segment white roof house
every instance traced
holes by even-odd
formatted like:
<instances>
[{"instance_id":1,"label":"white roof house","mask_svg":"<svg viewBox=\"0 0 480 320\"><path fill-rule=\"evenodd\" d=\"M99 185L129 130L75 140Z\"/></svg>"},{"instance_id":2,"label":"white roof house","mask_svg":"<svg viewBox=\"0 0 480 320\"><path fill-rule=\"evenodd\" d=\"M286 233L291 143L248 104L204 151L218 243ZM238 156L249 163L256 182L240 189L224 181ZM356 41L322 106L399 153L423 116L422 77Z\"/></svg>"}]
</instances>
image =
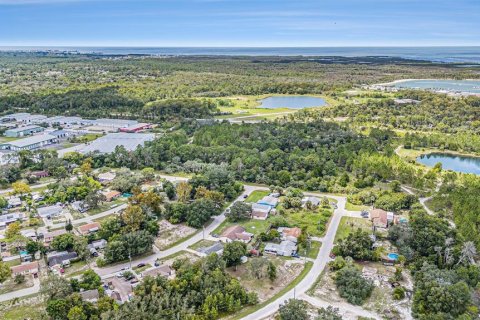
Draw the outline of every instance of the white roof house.
<instances>
[{"instance_id":1,"label":"white roof house","mask_svg":"<svg viewBox=\"0 0 480 320\"><path fill-rule=\"evenodd\" d=\"M313 205L318 207L321 201L318 197L311 196L307 196L307 197L302 198L302 206L304 206L309 202Z\"/></svg>"},{"instance_id":2,"label":"white roof house","mask_svg":"<svg viewBox=\"0 0 480 320\"><path fill-rule=\"evenodd\" d=\"M43 218L57 216L63 214L63 207L59 205L54 205L50 206L38 208L37 209L38 215Z\"/></svg>"},{"instance_id":3,"label":"white roof house","mask_svg":"<svg viewBox=\"0 0 480 320\"><path fill-rule=\"evenodd\" d=\"M294 242L287 240L283 240L280 244L272 243L267 243L264 250L265 253L275 254L281 256L291 256L295 253L297 252L297 246Z\"/></svg>"},{"instance_id":4,"label":"white roof house","mask_svg":"<svg viewBox=\"0 0 480 320\"><path fill-rule=\"evenodd\" d=\"M106 135L95 140L88 145L78 151L84 154L92 152L106 153L110 153L114 152L117 146L122 146L128 151L133 151L139 146L143 146L145 142L154 140L155 136L154 134L143 133L111 133Z\"/></svg>"},{"instance_id":5,"label":"white roof house","mask_svg":"<svg viewBox=\"0 0 480 320\"><path fill-rule=\"evenodd\" d=\"M40 148L44 146L50 145L58 142L58 139L54 136L45 134L43 135L38 135L29 137L0 144L0 149L7 150L17 151L26 150L31 150Z\"/></svg>"}]
</instances>

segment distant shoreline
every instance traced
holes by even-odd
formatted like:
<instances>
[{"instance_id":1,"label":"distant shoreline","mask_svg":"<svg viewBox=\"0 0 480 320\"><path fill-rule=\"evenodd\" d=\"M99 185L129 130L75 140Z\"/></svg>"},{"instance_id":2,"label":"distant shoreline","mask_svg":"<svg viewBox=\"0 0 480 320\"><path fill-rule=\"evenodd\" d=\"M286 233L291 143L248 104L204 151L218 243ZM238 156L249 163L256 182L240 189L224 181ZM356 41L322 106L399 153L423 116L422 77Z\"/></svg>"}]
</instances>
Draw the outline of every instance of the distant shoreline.
<instances>
[{"instance_id":1,"label":"distant shoreline","mask_svg":"<svg viewBox=\"0 0 480 320\"><path fill-rule=\"evenodd\" d=\"M68 46L0 46L0 52L37 52L65 54L92 54L110 56L226 56L244 56L253 57L257 56L270 57L329 57L390 59L394 58L407 60L424 61L435 63L452 63L480 65L480 46L444 47L124 47Z\"/></svg>"}]
</instances>

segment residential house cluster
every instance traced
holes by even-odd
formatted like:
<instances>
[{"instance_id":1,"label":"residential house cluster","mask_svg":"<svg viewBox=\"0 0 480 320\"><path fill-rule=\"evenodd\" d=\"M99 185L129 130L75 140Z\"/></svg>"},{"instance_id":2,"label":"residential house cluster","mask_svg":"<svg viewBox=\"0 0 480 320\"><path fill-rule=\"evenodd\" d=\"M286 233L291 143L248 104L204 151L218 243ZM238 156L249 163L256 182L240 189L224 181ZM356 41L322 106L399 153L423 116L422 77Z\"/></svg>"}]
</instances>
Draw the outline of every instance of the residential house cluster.
<instances>
[{"instance_id":1,"label":"residential house cluster","mask_svg":"<svg viewBox=\"0 0 480 320\"><path fill-rule=\"evenodd\" d=\"M253 219L261 220L265 220L268 218L269 214L275 213L275 209L279 202L279 194L273 194L273 193L269 195L264 197L260 200L259 200L255 203L252 204L252 211L251 215Z\"/></svg>"},{"instance_id":2,"label":"residential house cluster","mask_svg":"<svg viewBox=\"0 0 480 320\"><path fill-rule=\"evenodd\" d=\"M297 245L299 236L301 235L301 229L297 227L280 227L276 230L280 233L280 243L267 243L264 249L264 253L276 255L281 256L292 256L296 254L298 249Z\"/></svg>"}]
</instances>

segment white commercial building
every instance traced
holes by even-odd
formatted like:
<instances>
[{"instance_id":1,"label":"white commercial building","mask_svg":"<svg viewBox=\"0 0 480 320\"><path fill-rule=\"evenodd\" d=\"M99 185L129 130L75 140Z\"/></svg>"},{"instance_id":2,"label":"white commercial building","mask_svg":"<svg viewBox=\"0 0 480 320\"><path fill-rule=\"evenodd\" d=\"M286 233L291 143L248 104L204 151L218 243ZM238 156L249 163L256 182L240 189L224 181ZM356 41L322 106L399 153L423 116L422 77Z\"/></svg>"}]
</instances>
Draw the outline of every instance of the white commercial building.
<instances>
[{"instance_id":1,"label":"white commercial building","mask_svg":"<svg viewBox=\"0 0 480 320\"><path fill-rule=\"evenodd\" d=\"M138 124L138 121L134 120L117 119L113 119L101 118L102 119L97 119L93 121L93 125L101 127L115 128L118 129L123 128L127 128Z\"/></svg>"},{"instance_id":2,"label":"white commercial building","mask_svg":"<svg viewBox=\"0 0 480 320\"><path fill-rule=\"evenodd\" d=\"M96 152L103 153L110 153L114 152L117 146L122 146L128 151L134 151L138 146L142 146L148 141L154 140L155 136L154 134L128 133L111 133L106 135L95 140L88 145L78 151L84 154Z\"/></svg>"},{"instance_id":3,"label":"white commercial building","mask_svg":"<svg viewBox=\"0 0 480 320\"><path fill-rule=\"evenodd\" d=\"M32 150L56 143L59 141L55 136L45 134L43 135L38 135L22 139L7 142L0 144L0 150L10 150L15 151L28 150Z\"/></svg>"}]
</instances>

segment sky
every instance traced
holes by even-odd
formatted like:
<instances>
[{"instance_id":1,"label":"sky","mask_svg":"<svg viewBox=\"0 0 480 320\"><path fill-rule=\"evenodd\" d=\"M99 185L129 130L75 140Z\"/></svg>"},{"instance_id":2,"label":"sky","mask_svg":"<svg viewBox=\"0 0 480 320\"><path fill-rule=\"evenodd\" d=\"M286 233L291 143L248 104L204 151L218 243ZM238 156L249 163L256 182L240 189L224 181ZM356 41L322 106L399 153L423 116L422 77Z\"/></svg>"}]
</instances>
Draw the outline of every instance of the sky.
<instances>
[{"instance_id":1,"label":"sky","mask_svg":"<svg viewBox=\"0 0 480 320\"><path fill-rule=\"evenodd\" d=\"M354 46L480 46L480 0L0 0L0 46L187 46L202 47L231 46L235 47Z\"/></svg>"}]
</instances>

